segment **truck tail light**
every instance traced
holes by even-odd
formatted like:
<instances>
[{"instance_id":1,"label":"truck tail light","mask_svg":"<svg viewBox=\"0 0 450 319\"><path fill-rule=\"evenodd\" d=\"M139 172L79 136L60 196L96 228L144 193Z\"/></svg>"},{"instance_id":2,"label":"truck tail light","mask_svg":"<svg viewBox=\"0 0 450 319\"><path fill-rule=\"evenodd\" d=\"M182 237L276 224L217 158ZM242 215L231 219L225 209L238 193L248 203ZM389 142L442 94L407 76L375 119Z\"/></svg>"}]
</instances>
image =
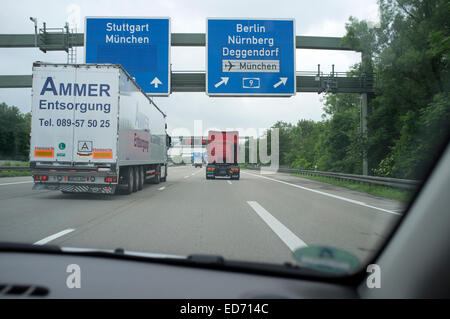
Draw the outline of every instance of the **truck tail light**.
<instances>
[{"instance_id":1,"label":"truck tail light","mask_svg":"<svg viewBox=\"0 0 450 319\"><path fill-rule=\"evenodd\" d=\"M216 169L213 167L209 167L211 168L207 168L207 171L213 171Z\"/></svg>"},{"instance_id":2,"label":"truck tail light","mask_svg":"<svg viewBox=\"0 0 450 319\"><path fill-rule=\"evenodd\" d=\"M104 181L107 183L116 183L117 181L117 177L105 177Z\"/></svg>"},{"instance_id":3,"label":"truck tail light","mask_svg":"<svg viewBox=\"0 0 450 319\"><path fill-rule=\"evenodd\" d=\"M34 176L35 181L46 181L48 180L48 176L44 175L38 176L40 175L35 175L37 176Z\"/></svg>"}]
</instances>

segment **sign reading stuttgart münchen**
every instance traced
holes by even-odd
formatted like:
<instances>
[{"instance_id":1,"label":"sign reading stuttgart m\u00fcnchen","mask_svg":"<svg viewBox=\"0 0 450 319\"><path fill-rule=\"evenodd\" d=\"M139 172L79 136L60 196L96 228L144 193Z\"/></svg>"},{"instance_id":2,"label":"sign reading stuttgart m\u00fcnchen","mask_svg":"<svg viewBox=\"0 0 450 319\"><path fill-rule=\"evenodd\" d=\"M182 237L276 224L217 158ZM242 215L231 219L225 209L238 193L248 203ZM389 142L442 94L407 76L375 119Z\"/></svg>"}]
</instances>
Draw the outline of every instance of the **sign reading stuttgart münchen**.
<instances>
[{"instance_id":1,"label":"sign reading stuttgart m\u00fcnchen","mask_svg":"<svg viewBox=\"0 0 450 319\"><path fill-rule=\"evenodd\" d=\"M107 63L120 64L133 77L144 92L153 95L168 95L170 91L170 18L145 18L113 17L87 17L85 23L85 63Z\"/></svg>"}]
</instances>

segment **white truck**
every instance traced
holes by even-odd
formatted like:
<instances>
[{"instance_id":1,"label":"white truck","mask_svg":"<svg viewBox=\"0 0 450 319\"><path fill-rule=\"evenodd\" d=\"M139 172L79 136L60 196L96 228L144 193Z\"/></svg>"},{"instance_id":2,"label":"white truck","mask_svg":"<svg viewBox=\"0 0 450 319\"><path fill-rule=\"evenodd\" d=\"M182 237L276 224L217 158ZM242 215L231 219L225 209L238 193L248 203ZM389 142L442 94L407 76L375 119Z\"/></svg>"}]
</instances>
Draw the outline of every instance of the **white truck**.
<instances>
[{"instance_id":1,"label":"white truck","mask_svg":"<svg viewBox=\"0 0 450 319\"><path fill-rule=\"evenodd\" d=\"M30 166L33 172L34 184L33 189L59 190L65 193L94 193L113 194L120 189L128 194L142 189L145 182L154 183L165 182L167 177L167 151L171 142L166 132L166 116L144 92L120 65L108 64L57 64L34 62L33 67L32 92L32 115L30 153Z\"/></svg>"}]
</instances>

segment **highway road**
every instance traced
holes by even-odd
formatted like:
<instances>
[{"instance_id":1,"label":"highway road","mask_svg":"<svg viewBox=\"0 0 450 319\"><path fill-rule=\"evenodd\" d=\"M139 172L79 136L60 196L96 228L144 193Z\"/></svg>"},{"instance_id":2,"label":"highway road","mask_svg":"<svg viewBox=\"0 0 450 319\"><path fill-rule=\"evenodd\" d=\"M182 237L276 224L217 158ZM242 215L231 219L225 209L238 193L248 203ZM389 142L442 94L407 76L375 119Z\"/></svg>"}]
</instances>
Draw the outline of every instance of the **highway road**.
<instances>
[{"instance_id":1,"label":"highway road","mask_svg":"<svg viewBox=\"0 0 450 319\"><path fill-rule=\"evenodd\" d=\"M117 195L106 199L100 195L82 194L63 194L57 191L32 191L31 177L0 178L0 241L8 241L41 244L53 244L61 246L110 249L119 247L127 250L179 255L198 254L218 254L230 259L276 263L293 262L292 253L297 248L308 245L330 245L347 250L363 260L375 251L402 213L404 205L397 201L384 199L331 185L283 174L264 174L251 170L242 170L240 181L225 179L205 180L205 168L181 167L170 167L167 182L156 185L144 185L144 190L128 195Z\"/></svg>"}]
</instances>

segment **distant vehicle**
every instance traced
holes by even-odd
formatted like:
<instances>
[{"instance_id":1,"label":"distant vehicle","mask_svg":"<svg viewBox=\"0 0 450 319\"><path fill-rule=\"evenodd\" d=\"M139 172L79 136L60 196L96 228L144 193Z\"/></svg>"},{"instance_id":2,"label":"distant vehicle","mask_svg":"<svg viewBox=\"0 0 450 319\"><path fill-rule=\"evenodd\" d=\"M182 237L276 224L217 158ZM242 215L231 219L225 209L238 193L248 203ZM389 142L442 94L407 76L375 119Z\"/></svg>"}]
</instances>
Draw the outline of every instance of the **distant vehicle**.
<instances>
[{"instance_id":1,"label":"distant vehicle","mask_svg":"<svg viewBox=\"0 0 450 319\"><path fill-rule=\"evenodd\" d=\"M65 193L93 193L114 194L118 189L122 189L128 194L142 189L144 183L148 181L156 184L166 181L168 161L167 150L171 143L170 138L166 132L166 116L142 90L120 65L104 64L70 65L35 62L33 66L32 103L32 124L30 150L30 166L33 172L34 180L33 189L43 189L60 190Z\"/></svg>"},{"instance_id":2,"label":"distant vehicle","mask_svg":"<svg viewBox=\"0 0 450 319\"><path fill-rule=\"evenodd\" d=\"M193 165L196 169L198 167L202 168L203 163L202 154L199 152L194 152L193 155Z\"/></svg>"},{"instance_id":3,"label":"distant vehicle","mask_svg":"<svg viewBox=\"0 0 450 319\"><path fill-rule=\"evenodd\" d=\"M231 177L229 178L239 180L240 176L240 168L238 164L239 136L238 131L209 131L208 134L207 157L208 163L206 167L206 179L213 179L218 176Z\"/></svg>"}]
</instances>

